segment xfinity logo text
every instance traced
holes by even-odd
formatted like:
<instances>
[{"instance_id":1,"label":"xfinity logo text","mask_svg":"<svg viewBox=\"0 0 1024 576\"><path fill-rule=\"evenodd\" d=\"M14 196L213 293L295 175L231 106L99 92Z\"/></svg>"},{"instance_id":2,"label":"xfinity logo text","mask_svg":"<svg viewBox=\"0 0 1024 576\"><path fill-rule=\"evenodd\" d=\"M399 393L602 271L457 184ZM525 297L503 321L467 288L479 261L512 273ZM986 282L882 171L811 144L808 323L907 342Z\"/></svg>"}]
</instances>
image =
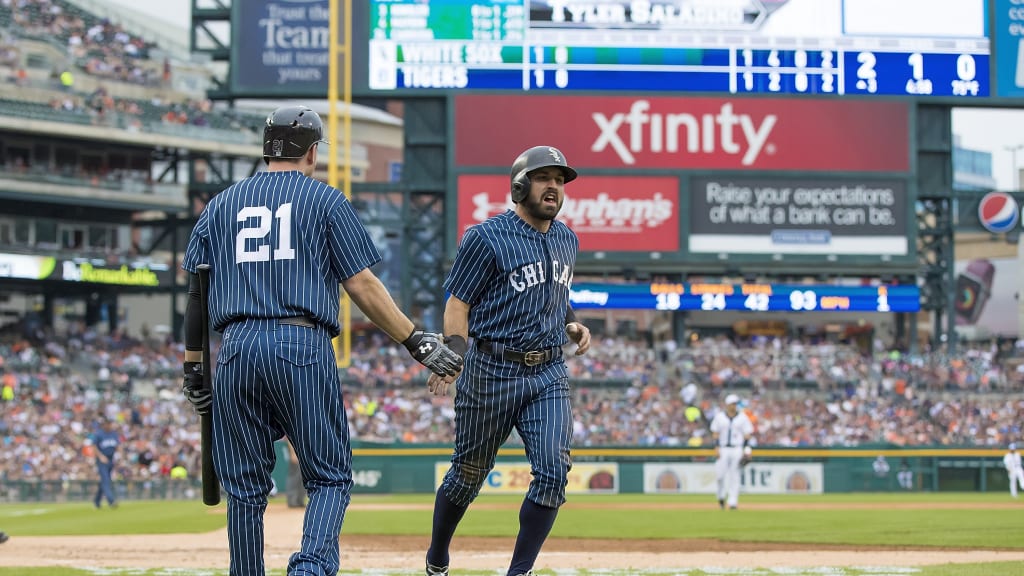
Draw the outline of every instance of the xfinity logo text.
<instances>
[{"instance_id":1,"label":"xfinity logo text","mask_svg":"<svg viewBox=\"0 0 1024 576\"><path fill-rule=\"evenodd\" d=\"M646 152L657 154L678 154L683 151L689 154L713 154L720 150L726 154L740 156L742 166L752 166L763 153L773 153L776 147L767 141L778 120L777 114L768 114L759 120L742 113L734 113L733 102L724 102L717 114L709 113L698 116L688 113L652 113L649 100L637 100L632 102L628 112L608 115L597 111L591 116L600 132L590 147L596 153L611 148L626 166L636 164L635 154Z\"/></svg>"}]
</instances>

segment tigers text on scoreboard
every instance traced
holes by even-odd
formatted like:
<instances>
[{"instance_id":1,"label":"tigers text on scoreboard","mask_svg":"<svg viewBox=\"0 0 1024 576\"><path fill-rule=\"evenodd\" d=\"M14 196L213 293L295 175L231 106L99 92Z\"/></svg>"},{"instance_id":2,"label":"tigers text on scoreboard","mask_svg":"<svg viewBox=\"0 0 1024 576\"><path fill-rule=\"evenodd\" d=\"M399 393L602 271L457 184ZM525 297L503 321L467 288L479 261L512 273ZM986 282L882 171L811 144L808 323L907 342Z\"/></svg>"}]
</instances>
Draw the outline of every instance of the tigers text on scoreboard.
<instances>
[{"instance_id":1,"label":"tigers text on scoreboard","mask_svg":"<svg viewBox=\"0 0 1024 576\"><path fill-rule=\"evenodd\" d=\"M371 92L421 92L433 90L658 91L744 94L891 95L976 98L990 96L990 46L986 0L370 0L368 86Z\"/></svg>"},{"instance_id":2,"label":"tigers text on scoreboard","mask_svg":"<svg viewBox=\"0 0 1024 576\"><path fill-rule=\"evenodd\" d=\"M703 283L608 284L574 283L570 293L570 301L574 309L601 308L607 309L680 310L771 312L915 312L920 311L920 289L915 285L899 285L861 286L745 283L741 284Z\"/></svg>"}]
</instances>

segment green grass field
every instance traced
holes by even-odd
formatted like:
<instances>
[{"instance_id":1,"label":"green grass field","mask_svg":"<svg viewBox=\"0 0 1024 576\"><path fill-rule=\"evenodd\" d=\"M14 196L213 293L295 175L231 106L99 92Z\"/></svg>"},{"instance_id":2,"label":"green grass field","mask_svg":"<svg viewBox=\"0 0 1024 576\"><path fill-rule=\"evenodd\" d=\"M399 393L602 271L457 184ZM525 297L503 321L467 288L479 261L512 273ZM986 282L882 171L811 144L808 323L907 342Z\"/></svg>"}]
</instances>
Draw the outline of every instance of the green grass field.
<instances>
[{"instance_id":1,"label":"green grass field","mask_svg":"<svg viewBox=\"0 0 1024 576\"><path fill-rule=\"evenodd\" d=\"M560 514L552 538L716 539L723 541L914 547L1024 551L1024 503L1012 502L1006 494L942 494L851 494L816 496L743 496L739 512L722 512L708 497L643 495L573 496ZM117 510L96 510L86 503L0 505L0 528L13 536L202 533L224 528L224 505L211 509L198 502L124 502ZM706 576L711 574L870 576L882 574L916 574L922 576L1024 576L1024 563L969 564L895 568L888 571L854 566L827 566L820 569L775 568L727 569L682 566L672 571L571 571L572 576L624 576L628 574ZM347 514L343 535L428 535L431 521L430 495L358 496ZM514 536L517 529L518 496L482 496L477 502L498 506L479 506L469 511L456 536ZM179 576L185 573L206 576L226 576L226 571L183 571L170 566L164 569L143 570L36 568L0 568L0 576ZM366 510L358 506L369 503L418 504L422 509ZM499 572L454 571L453 576L496 576ZM404 571L346 571L341 574L400 574ZM866 554L864 566L872 566L870 554ZM283 576L283 571L269 571L270 576ZM540 571L545 576L557 574L551 571Z\"/></svg>"}]
</instances>

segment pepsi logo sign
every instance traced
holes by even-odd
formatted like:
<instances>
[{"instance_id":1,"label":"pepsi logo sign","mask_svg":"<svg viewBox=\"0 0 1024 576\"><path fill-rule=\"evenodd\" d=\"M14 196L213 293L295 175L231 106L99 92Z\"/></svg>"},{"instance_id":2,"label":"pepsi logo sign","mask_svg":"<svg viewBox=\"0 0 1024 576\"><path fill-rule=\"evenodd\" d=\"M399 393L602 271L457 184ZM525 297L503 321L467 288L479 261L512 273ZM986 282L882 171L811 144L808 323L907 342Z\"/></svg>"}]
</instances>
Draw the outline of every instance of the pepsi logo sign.
<instances>
[{"instance_id":1,"label":"pepsi logo sign","mask_svg":"<svg viewBox=\"0 0 1024 576\"><path fill-rule=\"evenodd\" d=\"M1010 195L1002 192L989 192L981 199L978 210L978 215L980 223L985 229L992 233L997 234L1008 232L1015 227L1020 217L1017 201Z\"/></svg>"}]
</instances>

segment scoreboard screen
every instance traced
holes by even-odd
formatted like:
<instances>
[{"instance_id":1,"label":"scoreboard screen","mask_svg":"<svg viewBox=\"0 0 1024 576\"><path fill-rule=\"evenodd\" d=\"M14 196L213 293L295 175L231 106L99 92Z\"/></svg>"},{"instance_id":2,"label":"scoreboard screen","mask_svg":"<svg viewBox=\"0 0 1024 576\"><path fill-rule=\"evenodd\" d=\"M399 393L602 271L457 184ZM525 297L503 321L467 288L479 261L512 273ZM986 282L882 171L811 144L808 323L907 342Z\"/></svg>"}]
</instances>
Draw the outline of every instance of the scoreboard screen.
<instances>
[{"instance_id":1,"label":"scoreboard screen","mask_svg":"<svg viewBox=\"0 0 1024 576\"><path fill-rule=\"evenodd\" d=\"M777 284L656 283L652 284L598 284L578 283L571 286L570 301L574 309L634 309L670 311L681 310L772 312L914 312L920 311L920 289L912 285L855 286Z\"/></svg>"},{"instance_id":2,"label":"scoreboard screen","mask_svg":"<svg viewBox=\"0 0 1024 576\"><path fill-rule=\"evenodd\" d=\"M990 96L990 49L987 0L369 0L367 84L370 93L419 93L450 90L593 91L650 91L755 94L861 95L974 98Z\"/></svg>"}]
</instances>

